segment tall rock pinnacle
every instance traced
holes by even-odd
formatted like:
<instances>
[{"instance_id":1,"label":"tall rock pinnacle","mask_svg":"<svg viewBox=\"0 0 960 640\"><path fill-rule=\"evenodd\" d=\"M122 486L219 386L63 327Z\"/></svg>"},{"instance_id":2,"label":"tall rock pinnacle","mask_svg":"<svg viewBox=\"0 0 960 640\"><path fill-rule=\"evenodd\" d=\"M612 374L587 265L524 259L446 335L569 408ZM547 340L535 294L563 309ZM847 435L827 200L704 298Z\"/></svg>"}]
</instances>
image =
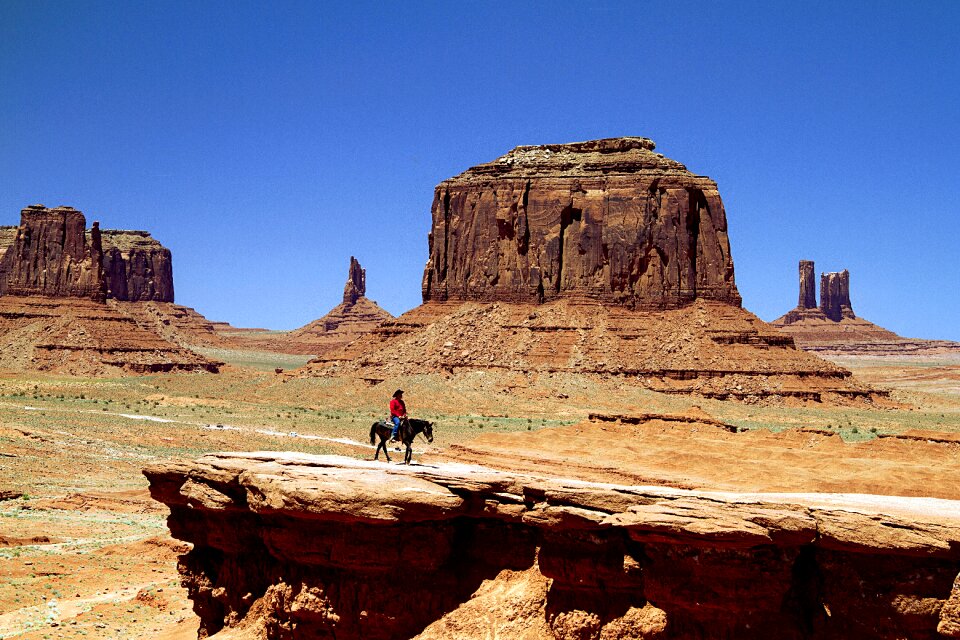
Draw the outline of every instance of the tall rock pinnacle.
<instances>
[{"instance_id":1,"label":"tall rock pinnacle","mask_svg":"<svg viewBox=\"0 0 960 640\"><path fill-rule=\"evenodd\" d=\"M359 263L355 257L351 256L347 282L344 289L343 304L348 305L352 305L356 303L359 298L365 296L365 270L361 268Z\"/></svg>"},{"instance_id":2,"label":"tall rock pinnacle","mask_svg":"<svg viewBox=\"0 0 960 640\"><path fill-rule=\"evenodd\" d=\"M817 307L816 298L816 291L814 275L814 261L802 260L799 263L799 274L800 282L798 308L803 309L811 309Z\"/></svg>"}]
</instances>

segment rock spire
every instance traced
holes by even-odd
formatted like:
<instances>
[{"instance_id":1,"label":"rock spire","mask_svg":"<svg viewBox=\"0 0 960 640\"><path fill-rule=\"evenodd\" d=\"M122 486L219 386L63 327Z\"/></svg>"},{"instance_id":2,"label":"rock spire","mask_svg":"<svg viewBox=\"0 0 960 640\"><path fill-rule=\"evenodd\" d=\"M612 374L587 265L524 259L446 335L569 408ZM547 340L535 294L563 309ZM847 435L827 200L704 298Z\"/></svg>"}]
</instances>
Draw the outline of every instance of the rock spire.
<instances>
[{"instance_id":1,"label":"rock spire","mask_svg":"<svg viewBox=\"0 0 960 640\"><path fill-rule=\"evenodd\" d=\"M816 297L816 287L814 277L814 261L802 260L799 263L799 271L800 283L798 308L803 309L817 308Z\"/></svg>"},{"instance_id":2,"label":"rock spire","mask_svg":"<svg viewBox=\"0 0 960 640\"><path fill-rule=\"evenodd\" d=\"M355 257L351 256L347 282L344 289L343 304L348 305L352 305L356 303L359 298L365 296L366 291L365 278L366 274Z\"/></svg>"}]
</instances>

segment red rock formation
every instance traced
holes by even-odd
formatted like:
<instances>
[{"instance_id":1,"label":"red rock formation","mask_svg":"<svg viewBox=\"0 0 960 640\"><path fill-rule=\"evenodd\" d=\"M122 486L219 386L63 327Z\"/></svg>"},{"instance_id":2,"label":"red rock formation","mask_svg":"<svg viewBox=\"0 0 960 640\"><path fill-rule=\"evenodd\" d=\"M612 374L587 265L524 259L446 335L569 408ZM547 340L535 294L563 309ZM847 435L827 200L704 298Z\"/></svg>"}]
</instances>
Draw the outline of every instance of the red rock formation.
<instances>
[{"instance_id":1,"label":"red rock formation","mask_svg":"<svg viewBox=\"0 0 960 640\"><path fill-rule=\"evenodd\" d=\"M365 270L361 268L359 263L355 257L351 256L347 282L344 288L343 305L352 305L356 303L358 299L364 296L366 291Z\"/></svg>"},{"instance_id":2,"label":"red rock formation","mask_svg":"<svg viewBox=\"0 0 960 640\"><path fill-rule=\"evenodd\" d=\"M801 260L799 264L800 286L799 294L798 309L811 309L817 307L816 300L816 288L814 278L814 261Z\"/></svg>"},{"instance_id":3,"label":"red rock formation","mask_svg":"<svg viewBox=\"0 0 960 640\"><path fill-rule=\"evenodd\" d=\"M836 322L844 318L852 319L857 318L852 310L849 294L849 273L846 269L841 272L821 273L821 300L820 309L826 317Z\"/></svg>"},{"instance_id":4,"label":"red rock formation","mask_svg":"<svg viewBox=\"0 0 960 640\"><path fill-rule=\"evenodd\" d=\"M80 298L31 296L27 297L0 295L0 370L35 370L75 375L107 375L189 371L217 372L222 364L199 355L170 341L146 325L140 323L123 307Z\"/></svg>"},{"instance_id":5,"label":"red rock formation","mask_svg":"<svg viewBox=\"0 0 960 640\"><path fill-rule=\"evenodd\" d=\"M849 272L845 271L821 274L820 307L811 306L813 271L813 261L801 261L800 304L794 309L770 323L783 333L792 337L799 348L807 351L837 355L929 355L945 353L960 353L960 343L948 341L905 338L855 315L850 301Z\"/></svg>"},{"instance_id":6,"label":"red rock formation","mask_svg":"<svg viewBox=\"0 0 960 640\"><path fill-rule=\"evenodd\" d=\"M761 321L742 309L735 284L724 209L715 183L656 153L652 141L642 138L621 138L569 144L517 148L496 161L473 168L436 186L428 260L423 279L424 304L336 351L323 352L300 375L356 375L370 381L395 375L472 370L531 372L569 371L592 375L619 375L633 384L669 393L692 393L721 398L795 397L812 400L836 397L871 397L871 391L849 379L849 372L797 351L790 340L773 334Z\"/></svg>"},{"instance_id":7,"label":"red rock formation","mask_svg":"<svg viewBox=\"0 0 960 640\"><path fill-rule=\"evenodd\" d=\"M152 238L149 232L140 231L102 230L104 274L107 286L107 297L124 301L135 301L174 302L174 293L171 251Z\"/></svg>"},{"instance_id":8,"label":"red rock formation","mask_svg":"<svg viewBox=\"0 0 960 640\"><path fill-rule=\"evenodd\" d=\"M169 525L173 535L194 545L181 559L180 570L201 621L201 637L225 627L242 628L247 637L366 640L411 638L427 628L421 638L505 638L504 624L513 637L571 640L586 638L783 639L821 638L830 640L959 637L960 507L956 501L815 494L735 494L580 482L461 466L397 467L330 456L262 452L253 454L212 454L195 461L158 464L145 470L153 497L170 507ZM523 572L533 590L511 594L476 632L444 636L433 622L484 597L504 574Z\"/></svg>"},{"instance_id":9,"label":"red rock formation","mask_svg":"<svg viewBox=\"0 0 960 640\"><path fill-rule=\"evenodd\" d=\"M282 338L281 348L286 352L304 354L322 354L339 349L374 330L385 321L393 319L393 316L365 296L366 289L365 272L355 258L351 257L347 281L344 289L343 302L318 319L291 332Z\"/></svg>"},{"instance_id":10,"label":"red rock formation","mask_svg":"<svg viewBox=\"0 0 960 640\"><path fill-rule=\"evenodd\" d=\"M716 184L708 178L692 174L681 164L654 152L655 144L647 138L619 138L567 144L518 147L493 162L476 166L436 187L433 205L429 253L422 286L424 301L499 301L540 303L561 298L592 299L638 309L660 310L679 307L699 298L739 305L724 209Z\"/></svg>"},{"instance_id":11,"label":"red rock formation","mask_svg":"<svg viewBox=\"0 0 960 640\"><path fill-rule=\"evenodd\" d=\"M844 398L870 398L881 395L857 383L845 369L795 349L792 339L777 332L742 308L702 299L686 307L658 312L640 311L613 306L563 300L537 305L498 303L428 303L384 324L342 349L322 354L299 372L303 376L353 375L372 381L403 375L476 371L532 373L569 372L586 376L619 377L626 383L666 393L686 393L722 399L795 398L817 401Z\"/></svg>"},{"instance_id":12,"label":"red rock formation","mask_svg":"<svg viewBox=\"0 0 960 640\"><path fill-rule=\"evenodd\" d=\"M143 309L123 306L118 300L173 300L170 252L144 232L101 231L96 221L87 232L84 214L69 207L49 209L37 204L22 210L20 227L0 227L0 367L7 369L28 369L80 375L105 375L175 371L217 371L222 363L207 359L169 340L164 330L154 331L149 321L141 323Z\"/></svg>"},{"instance_id":13,"label":"red rock formation","mask_svg":"<svg viewBox=\"0 0 960 640\"><path fill-rule=\"evenodd\" d=\"M101 301L106 297L105 285L102 274L102 257L101 240L98 224L94 223L88 243L85 231L86 220L82 213L70 207L46 208L41 205L33 205L21 211L21 223L12 241L0 260L0 295L68 297L88 298Z\"/></svg>"}]
</instances>

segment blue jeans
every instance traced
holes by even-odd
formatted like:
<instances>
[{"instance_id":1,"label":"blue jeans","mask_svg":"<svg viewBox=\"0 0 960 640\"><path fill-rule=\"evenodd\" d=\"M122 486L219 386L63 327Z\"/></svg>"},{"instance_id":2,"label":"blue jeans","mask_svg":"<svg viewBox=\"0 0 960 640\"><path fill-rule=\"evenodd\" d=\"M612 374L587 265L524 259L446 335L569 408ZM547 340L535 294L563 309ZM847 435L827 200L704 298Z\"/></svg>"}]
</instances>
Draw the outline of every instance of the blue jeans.
<instances>
[{"instance_id":1,"label":"blue jeans","mask_svg":"<svg viewBox=\"0 0 960 640\"><path fill-rule=\"evenodd\" d=\"M396 416L392 416L391 419L394 425L391 438L396 440L399 429L401 422L400 418Z\"/></svg>"}]
</instances>

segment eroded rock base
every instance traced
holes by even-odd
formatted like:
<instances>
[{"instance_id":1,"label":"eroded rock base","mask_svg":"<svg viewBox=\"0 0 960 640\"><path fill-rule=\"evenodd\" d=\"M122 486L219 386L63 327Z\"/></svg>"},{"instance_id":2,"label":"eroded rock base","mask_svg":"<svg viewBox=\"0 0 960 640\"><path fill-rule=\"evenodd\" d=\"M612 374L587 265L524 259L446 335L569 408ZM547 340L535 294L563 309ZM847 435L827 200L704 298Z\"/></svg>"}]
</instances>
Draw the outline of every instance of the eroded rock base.
<instances>
[{"instance_id":1,"label":"eroded rock base","mask_svg":"<svg viewBox=\"0 0 960 640\"><path fill-rule=\"evenodd\" d=\"M242 628L246 637L367 639L509 637L573 640L619 638L956 638L960 568L960 503L948 500L828 494L739 494L603 484L513 474L465 465L401 467L328 456L265 452L209 455L192 462L167 463L146 469L153 497L170 506L169 526L174 536L195 545L181 560L180 569L202 622L201 635Z\"/></svg>"},{"instance_id":2,"label":"eroded rock base","mask_svg":"<svg viewBox=\"0 0 960 640\"><path fill-rule=\"evenodd\" d=\"M338 351L323 354L301 371L304 376L356 376L371 380L420 373L490 370L502 372L575 372L580 375L616 376L628 383L665 393L690 394L719 399L757 400L775 397L814 401L873 400L886 394L858 384L847 370L794 348L793 341L739 306L701 300L680 309L657 312L631 310L585 301L564 300L540 305L504 303L427 303L383 324Z\"/></svg>"}]
</instances>

